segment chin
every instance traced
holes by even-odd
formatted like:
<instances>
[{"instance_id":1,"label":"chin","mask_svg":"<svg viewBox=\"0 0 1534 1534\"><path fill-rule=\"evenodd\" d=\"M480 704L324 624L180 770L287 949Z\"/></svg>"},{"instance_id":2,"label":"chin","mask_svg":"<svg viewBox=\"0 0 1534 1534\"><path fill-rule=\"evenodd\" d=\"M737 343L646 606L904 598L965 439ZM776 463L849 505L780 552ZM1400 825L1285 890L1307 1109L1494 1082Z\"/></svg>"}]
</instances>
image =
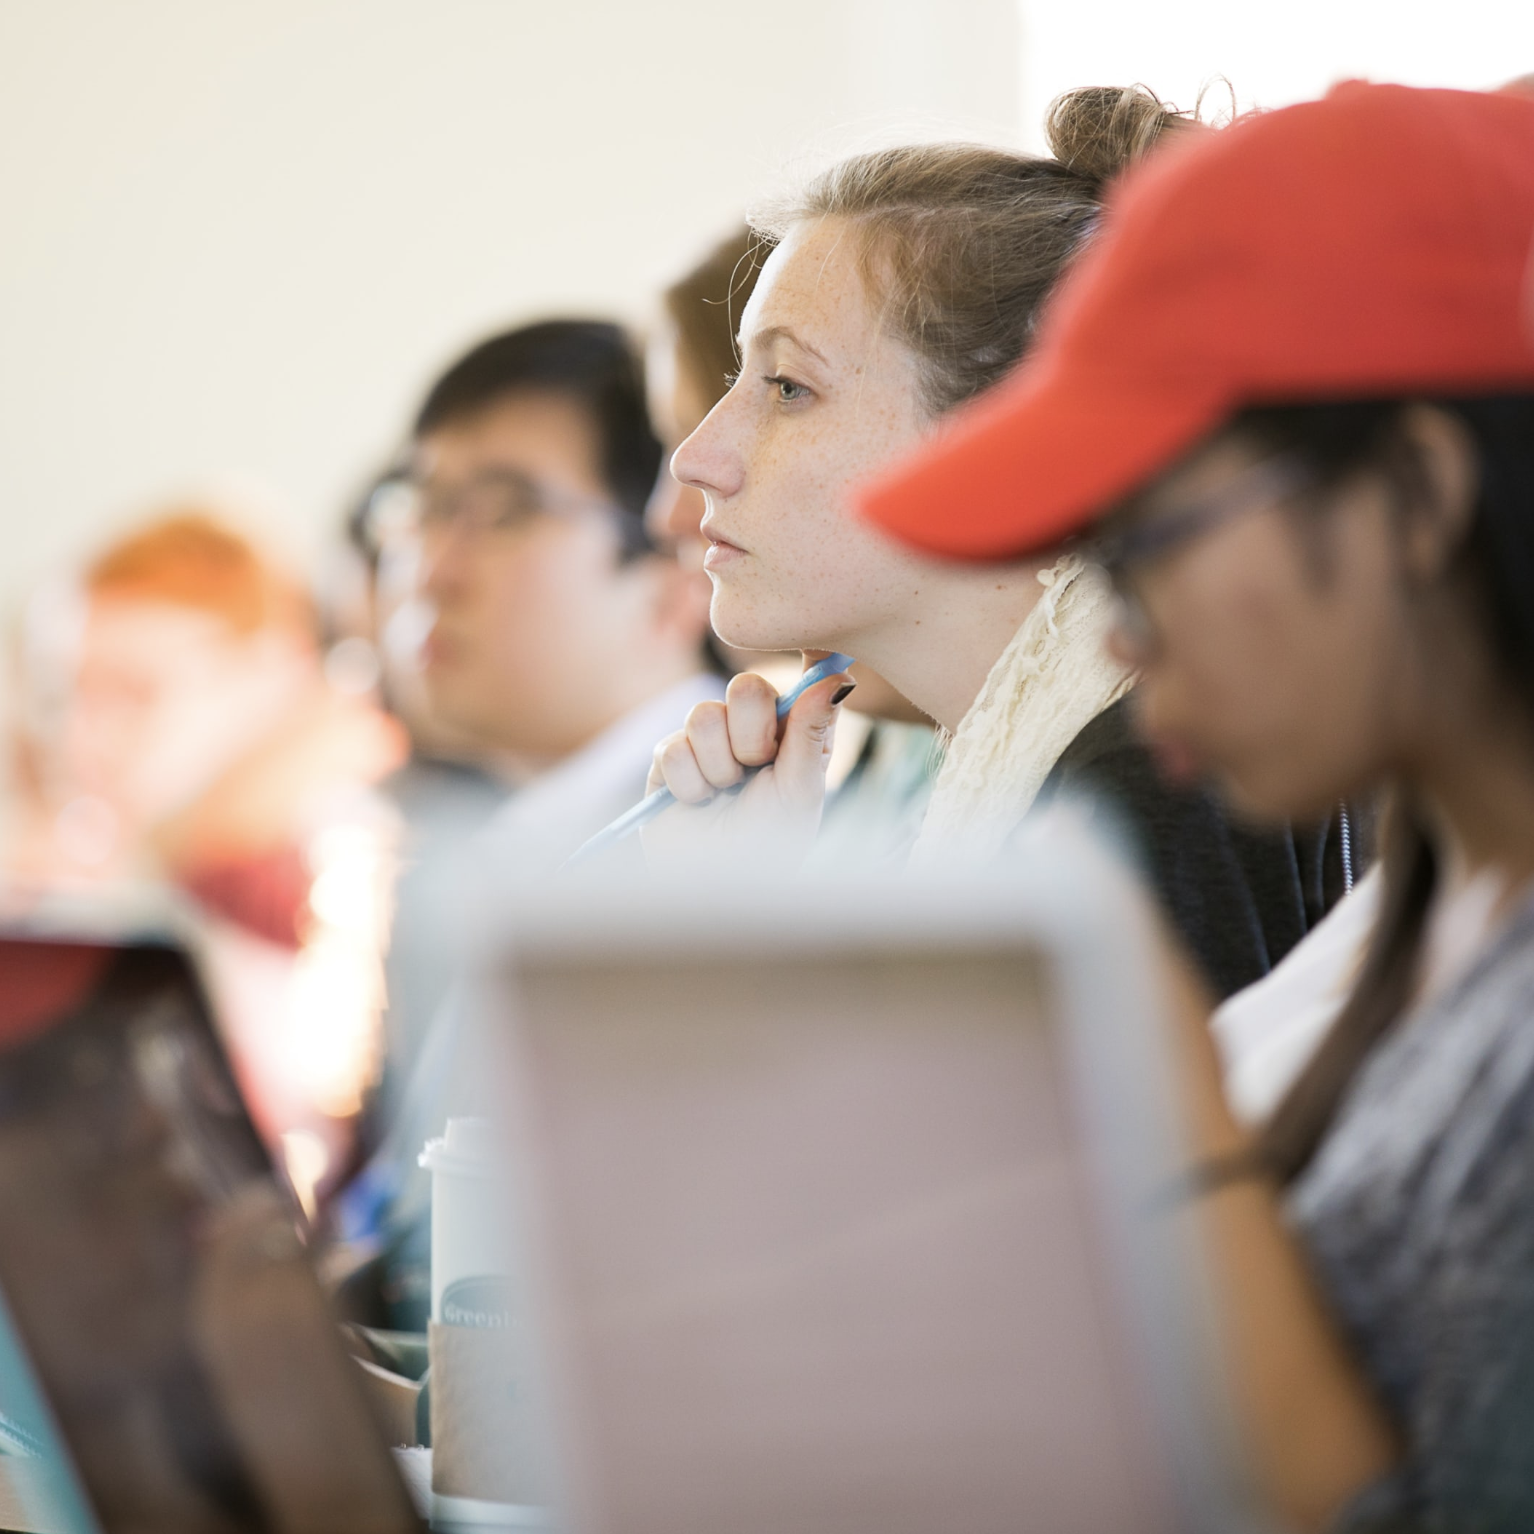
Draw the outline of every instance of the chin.
<instances>
[{"instance_id":1,"label":"chin","mask_svg":"<svg viewBox=\"0 0 1534 1534\"><path fill-rule=\"evenodd\" d=\"M797 623L787 614L767 613L736 601L716 584L710 611L710 623L716 635L729 647L749 651L785 651L819 647L805 637L810 630L807 624Z\"/></svg>"},{"instance_id":2,"label":"chin","mask_svg":"<svg viewBox=\"0 0 1534 1534\"><path fill-rule=\"evenodd\" d=\"M1222 798L1236 818L1264 828L1288 822L1319 822L1329 818L1344 794L1332 791L1330 785L1322 787L1275 778L1272 774L1259 772L1247 773L1221 772L1218 776L1218 787Z\"/></svg>"},{"instance_id":3,"label":"chin","mask_svg":"<svg viewBox=\"0 0 1534 1534\"><path fill-rule=\"evenodd\" d=\"M428 673L423 691L427 715L430 720L452 731L477 738L483 734L484 722L480 716L484 712L483 695L471 687L462 687L441 677L433 677Z\"/></svg>"}]
</instances>

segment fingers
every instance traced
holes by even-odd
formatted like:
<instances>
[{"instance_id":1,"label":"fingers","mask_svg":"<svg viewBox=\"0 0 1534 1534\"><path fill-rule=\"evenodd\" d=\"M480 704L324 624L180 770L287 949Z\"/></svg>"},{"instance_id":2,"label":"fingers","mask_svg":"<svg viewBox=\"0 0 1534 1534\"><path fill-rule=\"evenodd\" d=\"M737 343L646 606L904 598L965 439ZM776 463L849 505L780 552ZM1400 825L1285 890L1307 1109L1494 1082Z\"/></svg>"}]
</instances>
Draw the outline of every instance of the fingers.
<instances>
[{"instance_id":1,"label":"fingers","mask_svg":"<svg viewBox=\"0 0 1534 1534\"><path fill-rule=\"evenodd\" d=\"M746 766L761 766L773 760L778 747L779 723L776 712L777 694L769 682L760 675L747 672L735 676L728 685L725 705L730 749L735 759Z\"/></svg>"},{"instance_id":2,"label":"fingers","mask_svg":"<svg viewBox=\"0 0 1534 1534\"><path fill-rule=\"evenodd\" d=\"M721 790L737 786L751 769L777 760L782 778L785 750L789 751L787 798L818 802L824 791L824 774L834 733L835 709L852 689L850 678L844 674L824 679L800 698L781 727L776 712L777 694L762 676L746 672L731 680L724 703L704 702L691 709L684 728L663 739L655 751L646 791L666 786L680 803L703 804Z\"/></svg>"},{"instance_id":3,"label":"fingers","mask_svg":"<svg viewBox=\"0 0 1534 1534\"><path fill-rule=\"evenodd\" d=\"M747 674L732 680L724 703L709 701L693 706L683 729L665 738L656 748L648 785L650 792L664 784L682 804L705 803L716 791L740 784L747 769L771 761L776 751L775 692L762 677Z\"/></svg>"},{"instance_id":4,"label":"fingers","mask_svg":"<svg viewBox=\"0 0 1534 1534\"><path fill-rule=\"evenodd\" d=\"M656 747L647 784L647 793L666 786L680 803L701 805L713 796L714 788L707 780L699 767L684 729L676 732L662 740Z\"/></svg>"},{"instance_id":5,"label":"fingers","mask_svg":"<svg viewBox=\"0 0 1534 1534\"><path fill-rule=\"evenodd\" d=\"M732 736L727 717L727 705L710 702L695 706L689 714L684 731L698 769L710 785L716 789L733 786L743 778L745 769L732 748Z\"/></svg>"},{"instance_id":6,"label":"fingers","mask_svg":"<svg viewBox=\"0 0 1534 1534\"><path fill-rule=\"evenodd\" d=\"M855 685L847 674L843 673L822 680L807 691L795 704L788 718L776 755L775 778L778 791L787 802L819 802L825 791L825 774L834 740L835 722L840 707Z\"/></svg>"}]
</instances>

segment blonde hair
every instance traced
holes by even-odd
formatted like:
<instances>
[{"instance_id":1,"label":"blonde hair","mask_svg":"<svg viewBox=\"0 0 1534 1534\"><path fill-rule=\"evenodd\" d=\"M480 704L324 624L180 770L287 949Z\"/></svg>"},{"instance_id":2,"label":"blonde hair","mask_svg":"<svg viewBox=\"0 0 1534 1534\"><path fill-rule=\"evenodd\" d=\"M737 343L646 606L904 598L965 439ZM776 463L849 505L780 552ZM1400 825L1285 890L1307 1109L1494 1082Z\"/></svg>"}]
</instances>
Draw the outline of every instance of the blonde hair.
<instances>
[{"instance_id":1,"label":"blonde hair","mask_svg":"<svg viewBox=\"0 0 1534 1534\"><path fill-rule=\"evenodd\" d=\"M1052 159L971 143L913 145L855 155L817 176L797 195L752 217L751 224L767 242L781 240L795 225L818 218L844 219L855 227L862 274L887 326L919 359L924 404L937 415L995 384L1017 363L1031 338L1042 302L1096 224L1106 186L1121 170L1197 119L1166 105L1143 85L1128 87L1088 87L1066 93L1052 103L1045 121Z\"/></svg>"}]
</instances>

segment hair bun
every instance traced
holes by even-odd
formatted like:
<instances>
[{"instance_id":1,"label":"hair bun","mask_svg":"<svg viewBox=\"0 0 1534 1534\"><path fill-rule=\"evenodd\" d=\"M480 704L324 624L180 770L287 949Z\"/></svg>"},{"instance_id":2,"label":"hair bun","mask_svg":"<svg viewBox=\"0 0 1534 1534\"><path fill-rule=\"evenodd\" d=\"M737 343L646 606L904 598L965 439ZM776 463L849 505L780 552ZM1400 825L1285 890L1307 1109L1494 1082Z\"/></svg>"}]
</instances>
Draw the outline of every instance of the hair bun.
<instances>
[{"instance_id":1,"label":"hair bun","mask_svg":"<svg viewBox=\"0 0 1534 1534\"><path fill-rule=\"evenodd\" d=\"M1149 88L1138 84L1127 87L1083 87L1061 94L1050 104L1045 121L1047 141L1054 157L1067 168L1097 182L1108 181L1151 150L1166 134L1196 123L1196 117L1165 104Z\"/></svg>"}]
</instances>

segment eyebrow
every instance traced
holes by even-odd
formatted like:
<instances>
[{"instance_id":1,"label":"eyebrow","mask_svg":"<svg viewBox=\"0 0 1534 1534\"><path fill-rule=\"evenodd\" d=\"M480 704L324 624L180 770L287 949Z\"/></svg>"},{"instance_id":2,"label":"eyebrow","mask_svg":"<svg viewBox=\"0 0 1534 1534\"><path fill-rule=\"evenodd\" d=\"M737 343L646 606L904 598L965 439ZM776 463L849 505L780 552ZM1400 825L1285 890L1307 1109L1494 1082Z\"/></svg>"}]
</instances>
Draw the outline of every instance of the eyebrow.
<instances>
[{"instance_id":1,"label":"eyebrow","mask_svg":"<svg viewBox=\"0 0 1534 1534\"><path fill-rule=\"evenodd\" d=\"M814 357L824 365L830 366L828 359L819 351L805 342L786 326L770 326L755 332L750 339L750 344L763 347L768 346L779 340L786 340L802 351Z\"/></svg>"}]
</instances>

